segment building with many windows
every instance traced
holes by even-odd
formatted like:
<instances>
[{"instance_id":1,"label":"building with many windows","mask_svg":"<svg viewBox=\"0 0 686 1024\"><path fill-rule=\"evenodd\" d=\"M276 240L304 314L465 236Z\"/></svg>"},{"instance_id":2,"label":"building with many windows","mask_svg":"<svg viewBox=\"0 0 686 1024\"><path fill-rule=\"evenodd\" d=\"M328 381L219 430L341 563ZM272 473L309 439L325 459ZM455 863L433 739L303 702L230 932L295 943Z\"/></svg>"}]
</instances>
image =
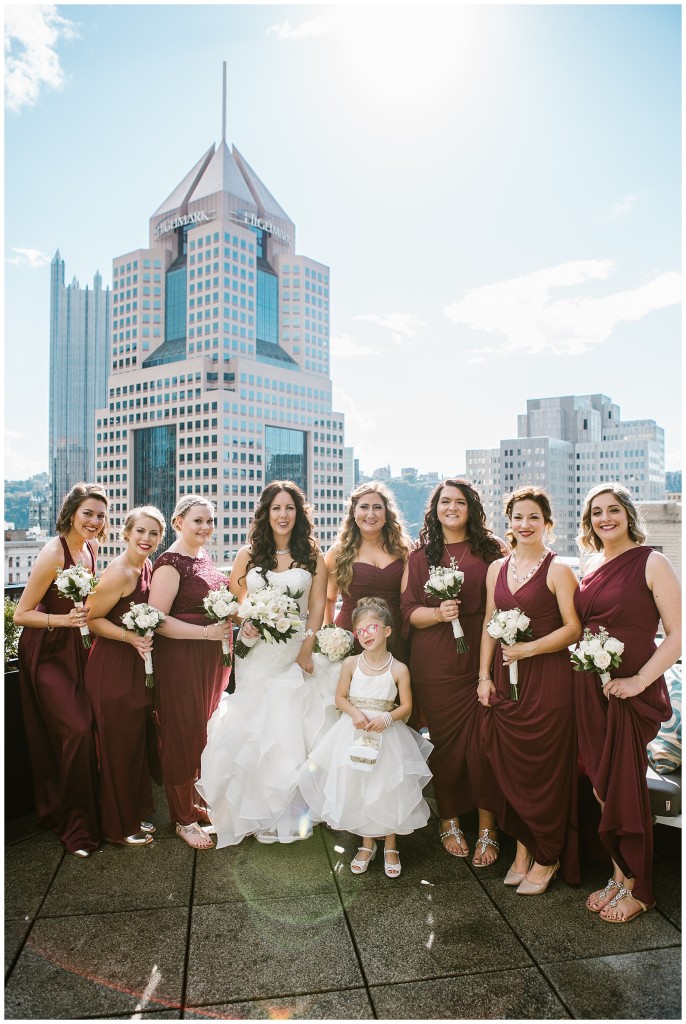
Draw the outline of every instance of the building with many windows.
<instances>
[{"instance_id":1,"label":"building with many windows","mask_svg":"<svg viewBox=\"0 0 686 1024\"><path fill-rule=\"evenodd\" d=\"M49 455L51 481L50 522L53 529L64 495L79 481L90 481L94 479L96 461L93 428L95 410L106 402L109 354L110 306L111 294L109 288L102 289L102 279L99 273L94 274L93 287L81 288L76 278L65 287L65 266L58 249L51 263L50 312Z\"/></svg>"},{"instance_id":2,"label":"building with many windows","mask_svg":"<svg viewBox=\"0 0 686 1024\"><path fill-rule=\"evenodd\" d=\"M480 492L489 525L500 535L507 525L502 511L504 498L517 487L528 483L545 487L552 499L555 522L555 549L563 556L577 555L575 539L586 492L599 483L618 480L628 486L639 503L664 499L664 431L652 420L621 421L619 406L602 394L527 400L527 413L518 416L518 437L501 440L498 449L467 450L467 475Z\"/></svg>"},{"instance_id":3,"label":"building with many windows","mask_svg":"<svg viewBox=\"0 0 686 1024\"><path fill-rule=\"evenodd\" d=\"M209 148L150 218L148 246L116 257L113 268L112 352L106 400L96 414L97 476L111 496L115 530L127 508L151 502L169 516L179 495L194 492L208 497L217 507L217 527L209 552L218 565L230 563L246 538L256 501L268 481L287 477L302 486L315 508L318 539L324 549L333 542L344 505L344 420L333 408L329 361L330 337L330 283L328 267L296 252L295 225L242 156L223 139ZM106 561L120 549L113 536L103 552Z\"/></svg>"}]
</instances>

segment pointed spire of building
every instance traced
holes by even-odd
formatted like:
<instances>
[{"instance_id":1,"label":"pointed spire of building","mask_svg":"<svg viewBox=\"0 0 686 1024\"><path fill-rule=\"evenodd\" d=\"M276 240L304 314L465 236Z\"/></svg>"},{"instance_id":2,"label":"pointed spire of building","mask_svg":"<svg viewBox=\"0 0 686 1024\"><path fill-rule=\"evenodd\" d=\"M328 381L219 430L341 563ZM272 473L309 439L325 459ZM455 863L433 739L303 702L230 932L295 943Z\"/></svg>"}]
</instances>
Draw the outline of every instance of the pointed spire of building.
<instances>
[{"instance_id":1,"label":"pointed spire of building","mask_svg":"<svg viewBox=\"0 0 686 1024\"><path fill-rule=\"evenodd\" d=\"M250 210L256 209L253 198L231 154L225 141L222 141L209 162L196 186L188 197L190 202L196 202L218 193L226 193L233 197Z\"/></svg>"},{"instance_id":2,"label":"pointed spire of building","mask_svg":"<svg viewBox=\"0 0 686 1024\"><path fill-rule=\"evenodd\" d=\"M214 153L215 148L213 144L188 173L181 182L157 209L153 214L153 218L175 211L185 213L190 195Z\"/></svg>"},{"instance_id":3,"label":"pointed spire of building","mask_svg":"<svg viewBox=\"0 0 686 1024\"><path fill-rule=\"evenodd\" d=\"M270 219L275 218L293 224L290 218L237 149L233 145L233 156L251 192L260 214Z\"/></svg>"}]
</instances>

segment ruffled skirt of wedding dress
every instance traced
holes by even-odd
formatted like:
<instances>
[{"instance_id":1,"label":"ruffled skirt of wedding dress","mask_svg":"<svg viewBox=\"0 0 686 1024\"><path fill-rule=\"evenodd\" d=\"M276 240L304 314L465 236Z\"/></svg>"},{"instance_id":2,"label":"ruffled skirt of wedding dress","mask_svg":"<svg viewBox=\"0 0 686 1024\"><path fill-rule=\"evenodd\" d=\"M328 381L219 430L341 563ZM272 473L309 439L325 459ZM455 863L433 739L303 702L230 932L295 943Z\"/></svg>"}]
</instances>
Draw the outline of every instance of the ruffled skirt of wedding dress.
<instances>
[{"instance_id":1,"label":"ruffled skirt of wedding dress","mask_svg":"<svg viewBox=\"0 0 686 1024\"><path fill-rule=\"evenodd\" d=\"M210 819L216 830L218 847L238 844L248 834L267 833L267 840L286 843L310 837L313 829L307 806L298 788L297 776L310 751L324 731L325 707L317 685L292 659L294 655L290 645L268 645L259 643L238 666L236 692L224 696L208 724L207 744L201 758L201 773L196 787L208 806Z\"/></svg>"}]
</instances>

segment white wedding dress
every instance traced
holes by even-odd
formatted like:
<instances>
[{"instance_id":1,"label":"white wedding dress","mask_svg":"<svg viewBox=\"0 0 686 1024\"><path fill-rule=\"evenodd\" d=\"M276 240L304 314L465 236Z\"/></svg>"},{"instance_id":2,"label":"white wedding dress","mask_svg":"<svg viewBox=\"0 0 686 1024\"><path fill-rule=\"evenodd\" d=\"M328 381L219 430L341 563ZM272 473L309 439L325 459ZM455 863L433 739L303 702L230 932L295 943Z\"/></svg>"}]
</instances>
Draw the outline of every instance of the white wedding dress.
<instances>
[{"instance_id":1,"label":"white wedding dress","mask_svg":"<svg viewBox=\"0 0 686 1024\"><path fill-rule=\"evenodd\" d=\"M244 659L236 659L236 689L232 695L224 694L208 724L207 743L202 755L200 777L195 786L207 804L211 821L216 830L218 847L239 844L245 836L259 833L263 841L287 843L310 837L312 825L306 804L298 789L298 772L323 731L326 710L318 686L312 676L305 675L296 661L303 639L270 644L260 638ZM306 619L312 576L305 568L291 568L281 573L268 572L269 583L289 588L291 593L303 592L298 600L302 619ZM252 593L263 585L262 575L255 567L247 573L247 590Z\"/></svg>"}]
</instances>

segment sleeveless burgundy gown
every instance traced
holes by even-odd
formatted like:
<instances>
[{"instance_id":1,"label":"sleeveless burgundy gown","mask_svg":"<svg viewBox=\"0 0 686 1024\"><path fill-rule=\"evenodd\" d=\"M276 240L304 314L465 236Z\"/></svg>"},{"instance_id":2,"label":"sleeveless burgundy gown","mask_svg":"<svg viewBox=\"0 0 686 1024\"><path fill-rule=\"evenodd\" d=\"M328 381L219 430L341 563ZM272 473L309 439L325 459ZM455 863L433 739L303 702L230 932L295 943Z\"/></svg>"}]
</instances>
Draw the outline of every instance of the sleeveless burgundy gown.
<instances>
[{"instance_id":1,"label":"sleeveless burgundy gown","mask_svg":"<svg viewBox=\"0 0 686 1024\"><path fill-rule=\"evenodd\" d=\"M402 636L402 620L400 608L400 587L405 565L400 558L381 568L368 563L358 562L353 563L353 577L348 594L342 594L342 605L334 624L344 629L352 631L352 613L358 601L364 597L380 597L386 600L391 610L393 618L393 631L388 643L388 650L402 663L407 664L408 651L407 645ZM362 649L355 639L354 653L359 654Z\"/></svg>"},{"instance_id":2,"label":"sleeveless burgundy gown","mask_svg":"<svg viewBox=\"0 0 686 1024\"><path fill-rule=\"evenodd\" d=\"M33 773L36 807L39 823L55 831L69 853L79 849L93 851L99 846L97 769L91 709L84 689L84 674L88 653L83 646L79 628L55 627L51 632L44 628L23 627L18 646L21 702ZM71 600L61 595L53 582L35 609L55 615L68 614L74 605ZM61 537L65 568L75 565L65 539ZM91 558L90 571L95 572L95 557L91 545L87 543Z\"/></svg>"},{"instance_id":3,"label":"sleeveless burgundy gown","mask_svg":"<svg viewBox=\"0 0 686 1024\"><path fill-rule=\"evenodd\" d=\"M443 819L459 816L477 806L476 793L482 766L479 750L479 727L482 710L476 699L480 654L480 644L486 600L486 579L488 564L481 556L473 553L468 541L447 545L448 551L465 575L460 596L460 620L469 649L468 653L458 653L451 623L439 622L422 630L410 626L410 616L416 608L436 608L442 602L423 591L430 574L425 547L417 548L409 556L407 588L401 596L401 608L406 630L410 637L410 670L412 690L416 696L434 748L429 758L439 815ZM442 565L449 566L449 558L444 549Z\"/></svg>"},{"instance_id":4,"label":"sleeveless burgundy gown","mask_svg":"<svg viewBox=\"0 0 686 1024\"><path fill-rule=\"evenodd\" d=\"M158 634L155 638L153 659L155 683L156 714L163 779L172 821L186 825L198 820L198 797L195 786L207 737L207 724L229 682L230 669L223 666L222 643L202 640L173 639ZM226 577L218 571L205 551L197 559L174 552L165 552L154 562L153 575L161 566L169 565L180 574L180 586L169 613L173 618L204 626L213 624L205 613L202 602L208 592L226 584Z\"/></svg>"},{"instance_id":5,"label":"sleeveless burgundy gown","mask_svg":"<svg viewBox=\"0 0 686 1024\"><path fill-rule=\"evenodd\" d=\"M153 689L146 687L144 661L130 643L99 636L94 639L85 672L85 687L93 712L96 728L96 742L100 771L100 806L102 833L107 840L118 842L140 830L140 823L154 810L146 747L148 710L153 705ZM106 618L122 630L121 617L130 610L130 604L147 602L152 570L150 561L146 560L134 591L116 602Z\"/></svg>"},{"instance_id":6,"label":"sleeveless burgundy gown","mask_svg":"<svg viewBox=\"0 0 686 1024\"><path fill-rule=\"evenodd\" d=\"M519 701L511 701L509 670L503 663L501 647L498 643L495 657L493 679L496 689L484 714L482 729L484 748L491 770L485 777L488 787L483 796L484 805L495 813L501 828L524 844L539 864L552 866L560 859L562 877L572 885L580 882L577 811L577 745L574 715L574 676L568 649L518 660ZM546 577L555 553L550 552L534 575L513 595L507 581L508 557L499 571L494 596L497 610L521 609L531 620L532 640L545 636L563 625L556 598L547 587Z\"/></svg>"},{"instance_id":7,"label":"sleeveless burgundy gown","mask_svg":"<svg viewBox=\"0 0 686 1024\"><path fill-rule=\"evenodd\" d=\"M652 879L653 828L646 777L647 745L657 734L660 724L671 716L671 708L664 677L660 677L637 696L625 699L604 696L596 673L576 673L576 710L580 752L585 771L599 797L605 801L599 828L600 839L625 876L635 879L633 891L638 899L649 905L654 902ZM576 595L576 606L583 625L596 633L601 626L625 645L620 667L610 670L613 677L629 677L638 672L654 653L659 614L652 593L645 582L645 567L652 548L641 546L629 549L585 576Z\"/></svg>"}]
</instances>

